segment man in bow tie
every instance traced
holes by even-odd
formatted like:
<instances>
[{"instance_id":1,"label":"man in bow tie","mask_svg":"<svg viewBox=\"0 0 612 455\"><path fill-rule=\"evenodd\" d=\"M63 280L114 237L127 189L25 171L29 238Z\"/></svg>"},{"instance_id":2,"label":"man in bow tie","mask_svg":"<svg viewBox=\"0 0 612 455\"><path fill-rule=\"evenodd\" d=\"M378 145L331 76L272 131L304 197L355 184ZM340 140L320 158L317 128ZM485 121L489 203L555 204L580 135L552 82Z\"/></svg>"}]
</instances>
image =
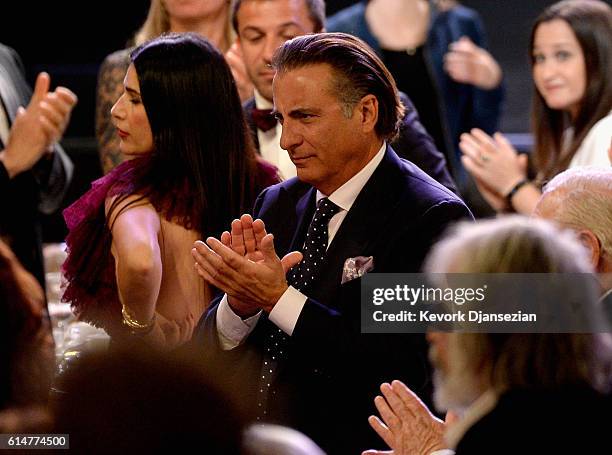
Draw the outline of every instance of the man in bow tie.
<instances>
[{"instance_id":1,"label":"man in bow tie","mask_svg":"<svg viewBox=\"0 0 612 455\"><path fill-rule=\"evenodd\" d=\"M401 160L386 142L396 134L404 113L394 81L382 62L363 42L346 34L317 34L298 37L285 43L275 58L274 106L282 128L281 144L297 168L297 177L264 190L254 208L255 222L248 215L236 220L222 238L196 242L193 252L200 276L227 294L202 319L194 339L207 362L228 360L222 371L226 383L238 377L248 384L236 392L256 420L283 423L304 432L329 453L356 453L375 444L367 430L367 417L372 410L368 398L384 378L401 377L427 399L429 384L425 338L421 335L364 335L360 333L360 276L365 272L418 272L431 243L455 220L472 217L466 206L451 192L408 161ZM355 266L361 269L355 273L344 273Z\"/></svg>"},{"instance_id":2,"label":"man in bow tie","mask_svg":"<svg viewBox=\"0 0 612 455\"><path fill-rule=\"evenodd\" d=\"M239 87L246 85L255 87L254 97L244 103L245 114L256 146L263 158L277 166L282 177L286 179L296 176L296 168L287 154L280 145L281 126L272 114L272 81L274 74L271 64L274 53L285 41L294 37L324 31L325 19L325 0L234 0L232 18L233 26L237 34L237 40L226 56ZM432 139L421 124L416 110L409 99L402 93L402 101L406 108L400 132L392 144L400 156L413 162L433 178L455 192L456 186L448 170L444 156L437 149Z\"/></svg>"}]
</instances>

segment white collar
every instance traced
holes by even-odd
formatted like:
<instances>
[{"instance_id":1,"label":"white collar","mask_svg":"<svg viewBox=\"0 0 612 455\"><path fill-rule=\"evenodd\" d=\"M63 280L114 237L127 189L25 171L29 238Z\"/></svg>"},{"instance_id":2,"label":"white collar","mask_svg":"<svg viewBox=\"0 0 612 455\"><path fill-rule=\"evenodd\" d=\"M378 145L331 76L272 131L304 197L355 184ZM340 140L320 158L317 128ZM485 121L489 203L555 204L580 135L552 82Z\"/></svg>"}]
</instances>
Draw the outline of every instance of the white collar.
<instances>
[{"instance_id":1,"label":"white collar","mask_svg":"<svg viewBox=\"0 0 612 455\"><path fill-rule=\"evenodd\" d=\"M256 90L255 88L254 93L255 104L258 109L273 109L273 103L265 98Z\"/></svg>"},{"instance_id":2,"label":"white collar","mask_svg":"<svg viewBox=\"0 0 612 455\"><path fill-rule=\"evenodd\" d=\"M490 389L486 391L469 406L461 418L446 429L444 436L445 441L450 449L456 449L457 445L471 427L483 417L494 409L498 400L498 395Z\"/></svg>"},{"instance_id":3,"label":"white collar","mask_svg":"<svg viewBox=\"0 0 612 455\"><path fill-rule=\"evenodd\" d=\"M384 142L377 153L359 172L328 196L329 200L334 203L342 209L347 211L351 208L359 194L374 172L382 160L384 156L386 148L386 142ZM316 200L317 204L321 198L327 197L317 189Z\"/></svg>"}]
</instances>

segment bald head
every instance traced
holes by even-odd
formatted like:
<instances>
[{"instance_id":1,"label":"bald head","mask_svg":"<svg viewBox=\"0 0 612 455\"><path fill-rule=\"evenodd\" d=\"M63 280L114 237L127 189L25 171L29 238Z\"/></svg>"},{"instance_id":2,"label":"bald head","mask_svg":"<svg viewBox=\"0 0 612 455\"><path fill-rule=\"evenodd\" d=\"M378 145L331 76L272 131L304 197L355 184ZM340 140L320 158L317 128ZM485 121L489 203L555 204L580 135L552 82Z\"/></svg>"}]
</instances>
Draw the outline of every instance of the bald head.
<instances>
[{"instance_id":1,"label":"bald head","mask_svg":"<svg viewBox=\"0 0 612 455\"><path fill-rule=\"evenodd\" d=\"M612 168L598 168L585 167L569 169L559 174L544 187L543 194L534 211L534 215L538 217L551 220L561 225L576 231L585 245L591 249L593 264L599 272L609 272L612 267Z\"/></svg>"}]
</instances>

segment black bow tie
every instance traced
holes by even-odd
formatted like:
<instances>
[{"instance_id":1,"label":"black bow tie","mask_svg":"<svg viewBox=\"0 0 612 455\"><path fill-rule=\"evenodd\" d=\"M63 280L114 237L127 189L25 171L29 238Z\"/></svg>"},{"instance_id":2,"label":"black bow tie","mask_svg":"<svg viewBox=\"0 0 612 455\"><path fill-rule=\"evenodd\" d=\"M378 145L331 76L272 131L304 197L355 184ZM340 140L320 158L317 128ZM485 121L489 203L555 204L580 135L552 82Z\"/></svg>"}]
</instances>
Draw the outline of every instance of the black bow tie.
<instances>
[{"instance_id":1,"label":"black bow tie","mask_svg":"<svg viewBox=\"0 0 612 455\"><path fill-rule=\"evenodd\" d=\"M272 113L272 109L261 109L253 108L252 115L253 121L258 128L265 132L275 127L277 123L277 119Z\"/></svg>"}]
</instances>

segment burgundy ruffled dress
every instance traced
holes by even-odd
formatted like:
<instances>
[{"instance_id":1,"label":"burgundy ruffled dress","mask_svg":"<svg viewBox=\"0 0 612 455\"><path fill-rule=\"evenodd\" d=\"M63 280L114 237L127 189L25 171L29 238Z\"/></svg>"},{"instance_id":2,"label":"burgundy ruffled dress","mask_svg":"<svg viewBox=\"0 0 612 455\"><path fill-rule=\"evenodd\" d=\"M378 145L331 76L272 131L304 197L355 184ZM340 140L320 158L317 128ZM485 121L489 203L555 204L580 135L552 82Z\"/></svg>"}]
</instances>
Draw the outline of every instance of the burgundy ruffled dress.
<instances>
[{"instance_id":1,"label":"burgundy ruffled dress","mask_svg":"<svg viewBox=\"0 0 612 455\"><path fill-rule=\"evenodd\" d=\"M122 324L121 308L116 281L115 262L111 252L112 235L105 216L105 202L108 197L135 194L134 182L138 180L147 163L147 158L143 157L127 161L118 166L105 176L93 182L90 190L62 212L69 231L66 238L67 256L62 268L65 281L62 301L70 304L76 316L81 320L104 329L112 337L126 335L126 330ZM190 209L189 204L192 199L188 191L178 189L167 195L160 202L154 203L155 209L166 219L174 222L178 219L187 220L180 223L189 230ZM277 167L258 159L257 166L256 186L259 190L279 182Z\"/></svg>"}]
</instances>

